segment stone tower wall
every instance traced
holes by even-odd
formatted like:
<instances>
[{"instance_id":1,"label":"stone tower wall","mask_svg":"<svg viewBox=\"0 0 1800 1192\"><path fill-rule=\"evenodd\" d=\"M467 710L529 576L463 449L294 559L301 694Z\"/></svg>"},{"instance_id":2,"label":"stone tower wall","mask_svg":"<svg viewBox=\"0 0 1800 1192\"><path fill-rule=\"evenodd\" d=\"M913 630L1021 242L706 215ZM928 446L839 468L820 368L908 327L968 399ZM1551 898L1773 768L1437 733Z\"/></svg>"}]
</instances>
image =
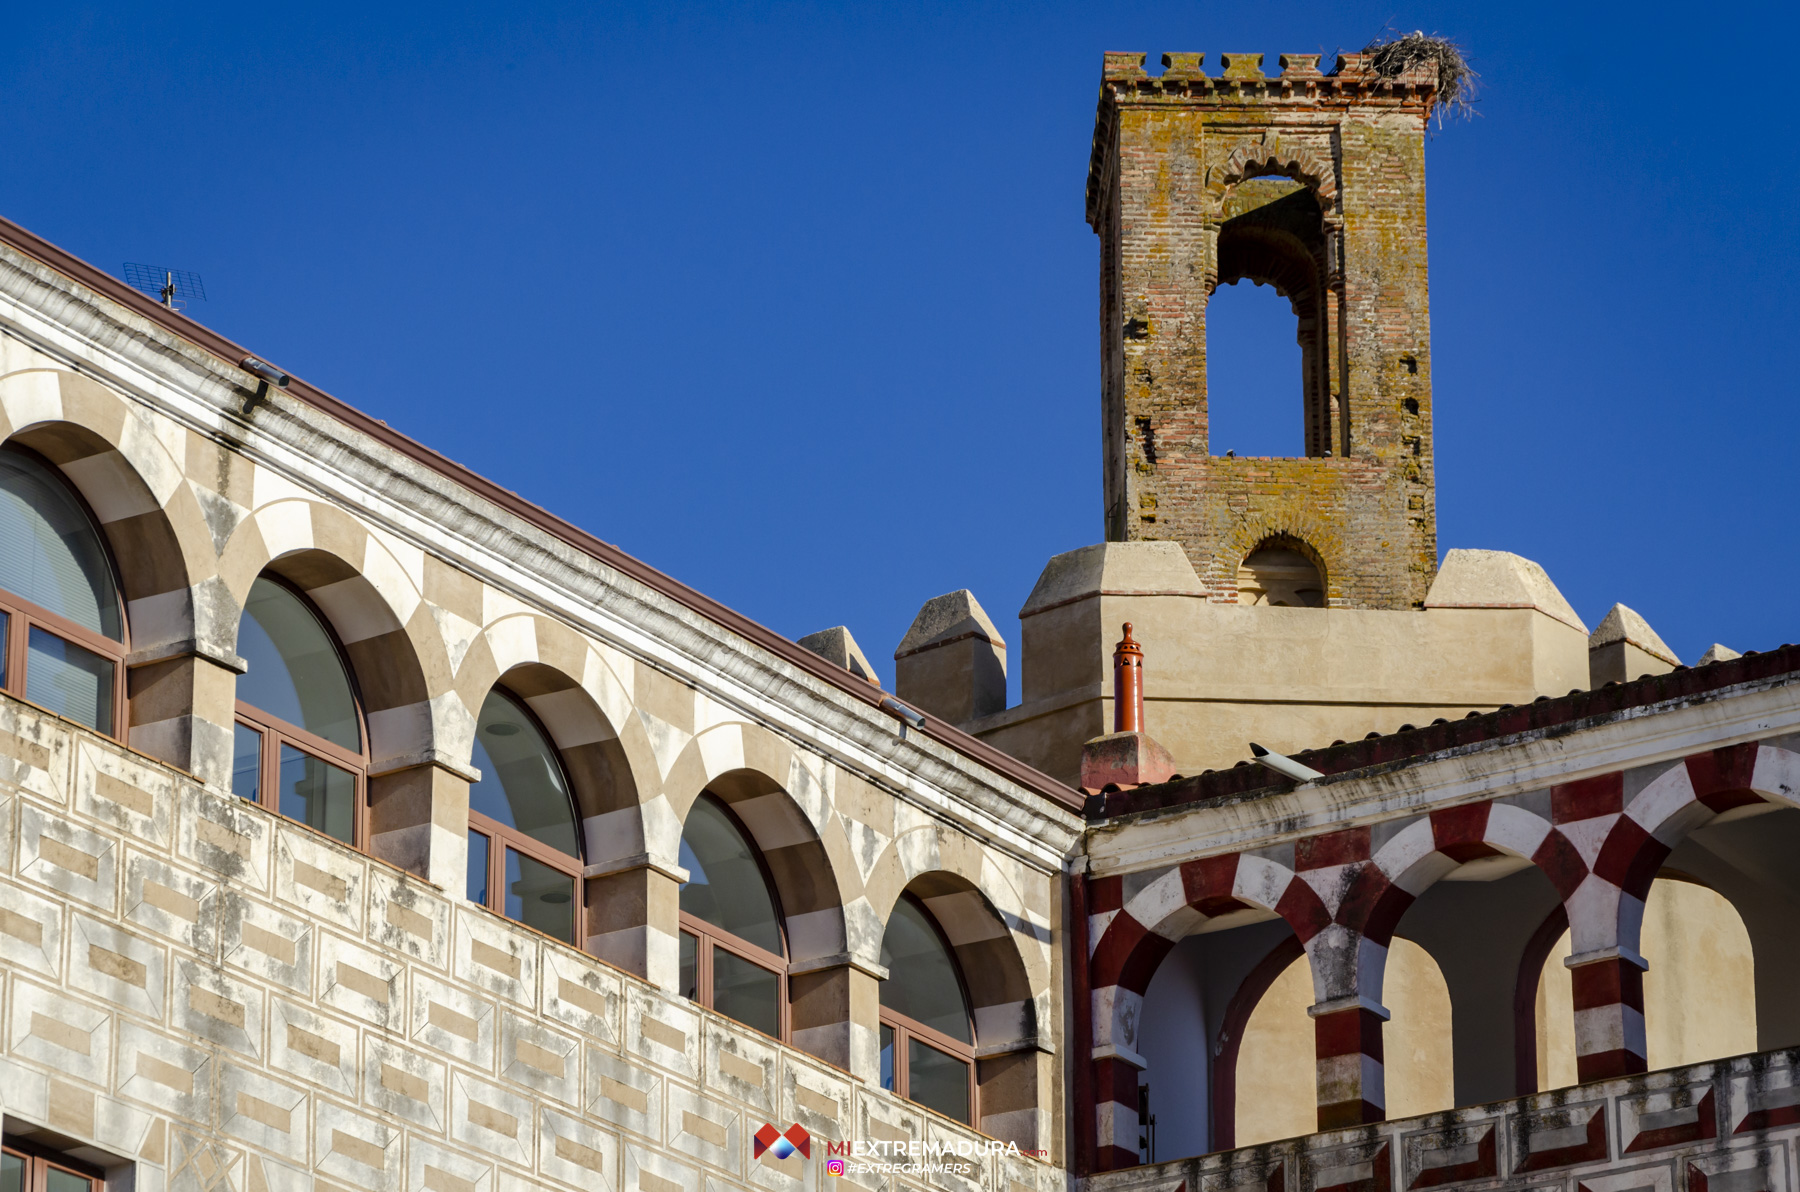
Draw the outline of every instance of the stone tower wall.
<instances>
[{"instance_id":1,"label":"stone tower wall","mask_svg":"<svg viewBox=\"0 0 1800 1192\"><path fill-rule=\"evenodd\" d=\"M1172 539L1182 543L1216 601L1235 602L1238 565L1258 544L1277 537L1296 541L1323 571L1331 606L1405 609L1421 603L1436 570L1423 141L1434 85L1426 73L1378 79L1361 55L1345 55L1333 76L1319 73L1317 55L1283 55L1280 76L1264 77L1260 55L1225 54L1222 78L1203 74L1200 55L1165 55L1165 74L1150 78L1139 54L1112 54L1106 60L1088 189L1088 219L1102 240L1102 344L1107 538L1114 541ZM1214 287L1241 278L1273 284L1294 303L1303 351L1304 458L1222 458L1226 444L1208 444L1206 307Z\"/></svg>"}]
</instances>

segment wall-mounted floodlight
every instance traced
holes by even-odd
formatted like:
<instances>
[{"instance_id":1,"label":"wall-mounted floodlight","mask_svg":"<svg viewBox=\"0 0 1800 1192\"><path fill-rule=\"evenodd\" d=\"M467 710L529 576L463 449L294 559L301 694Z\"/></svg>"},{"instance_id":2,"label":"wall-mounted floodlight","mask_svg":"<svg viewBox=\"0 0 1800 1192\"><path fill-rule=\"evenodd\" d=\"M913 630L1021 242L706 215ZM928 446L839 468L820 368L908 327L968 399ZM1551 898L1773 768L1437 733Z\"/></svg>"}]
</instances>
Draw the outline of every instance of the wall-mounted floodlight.
<instances>
[{"instance_id":1,"label":"wall-mounted floodlight","mask_svg":"<svg viewBox=\"0 0 1800 1192\"><path fill-rule=\"evenodd\" d=\"M1266 749L1253 742L1249 744L1255 761L1268 770L1299 783L1303 783L1324 777L1323 773L1303 765L1285 756Z\"/></svg>"},{"instance_id":2,"label":"wall-mounted floodlight","mask_svg":"<svg viewBox=\"0 0 1800 1192\"><path fill-rule=\"evenodd\" d=\"M248 356L241 363L240 367L283 390L288 387L290 382L290 376L269 364L253 356Z\"/></svg>"},{"instance_id":3,"label":"wall-mounted floodlight","mask_svg":"<svg viewBox=\"0 0 1800 1192\"><path fill-rule=\"evenodd\" d=\"M880 709L914 729L923 729L926 723L925 716L905 705L893 697L889 696L883 699L879 705Z\"/></svg>"}]
</instances>

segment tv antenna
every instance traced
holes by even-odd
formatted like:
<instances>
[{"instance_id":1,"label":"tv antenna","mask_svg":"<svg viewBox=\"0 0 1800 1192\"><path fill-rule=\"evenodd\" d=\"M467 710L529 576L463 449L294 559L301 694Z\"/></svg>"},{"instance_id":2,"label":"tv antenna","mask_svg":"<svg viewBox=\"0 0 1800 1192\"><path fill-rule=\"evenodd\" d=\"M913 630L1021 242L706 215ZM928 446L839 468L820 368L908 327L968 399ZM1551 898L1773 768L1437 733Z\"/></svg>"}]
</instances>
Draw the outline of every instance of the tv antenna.
<instances>
[{"instance_id":1,"label":"tv antenna","mask_svg":"<svg viewBox=\"0 0 1800 1192\"><path fill-rule=\"evenodd\" d=\"M201 276L190 271L126 262L123 267L126 283L136 290L157 298L162 305L173 311L181 311L190 300L207 300Z\"/></svg>"}]
</instances>

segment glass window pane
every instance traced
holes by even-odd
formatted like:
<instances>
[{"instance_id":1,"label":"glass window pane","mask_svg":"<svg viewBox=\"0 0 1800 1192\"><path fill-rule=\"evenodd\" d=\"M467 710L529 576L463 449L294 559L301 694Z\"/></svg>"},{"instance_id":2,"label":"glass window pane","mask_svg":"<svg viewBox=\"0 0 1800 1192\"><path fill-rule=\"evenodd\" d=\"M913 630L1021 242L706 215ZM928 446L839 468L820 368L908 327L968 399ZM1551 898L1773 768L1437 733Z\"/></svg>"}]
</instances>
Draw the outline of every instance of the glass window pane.
<instances>
[{"instance_id":1,"label":"glass window pane","mask_svg":"<svg viewBox=\"0 0 1800 1192\"><path fill-rule=\"evenodd\" d=\"M46 1192L93 1192L93 1181L87 1177L56 1167L49 1167L47 1171Z\"/></svg>"},{"instance_id":2,"label":"glass window pane","mask_svg":"<svg viewBox=\"0 0 1800 1192\"><path fill-rule=\"evenodd\" d=\"M680 891L680 909L777 955L783 955L779 923L774 904L755 854L723 809L709 797L703 797L695 801L682 835L679 864L691 875Z\"/></svg>"},{"instance_id":3,"label":"glass window pane","mask_svg":"<svg viewBox=\"0 0 1800 1192\"><path fill-rule=\"evenodd\" d=\"M113 662L34 625L30 628L26 669L25 698L55 712L107 734L112 733L115 666Z\"/></svg>"},{"instance_id":4,"label":"glass window pane","mask_svg":"<svg viewBox=\"0 0 1800 1192\"><path fill-rule=\"evenodd\" d=\"M237 682L237 699L348 750L361 751L360 734L349 678L331 638L317 616L292 591L266 578L258 578L253 584L240 622L237 649L249 667Z\"/></svg>"},{"instance_id":5,"label":"glass window pane","mask_svg":"<svg viewBox=\"0 0 1800 1192\"><path fill-rule=\"evenodd\" d=\"M283 743L279 766L277 808L281 813L346 843L353 843L355 806L355 777L348 771Z\"/></svg>"},{"instance_id":6,"label":"glass window pane","mask_svg":"<svg viewBox=\"0 0 1800 1192\"><path fill-rule=\"evenodd\" d=\"M123 640L120 604L101 535L61 476L28 453L16 448L0 448L0 587L112 640Z\"/></svg>"},{"instance_id":7,"label":"glass window pane","mask_svg":"<svg viewBox=\"0 0 1800 1192\"><path fill-rule=\"evenodd\" d=\"M694 1001L698 995L698 939L690 933L682 931L679 936L679 987L681 996Z\"/></svg>"},{"instance_id":8,"label":"glass window pane","mask_svg":"<svg viewBox=\"0 0 1800 1192\"><path fill-rule=\"evenodd\" d=\"M572 857L580 857L576 820L566 782L554 749L521 705L504 692L493 690L485 699L478 722L472 762L483 778L469 789L471 809Z\"/></svg>"},{"instance_id":9,"label":"glass window pane","mask_svg":"<svg viewBox=\"0 0 1800 1192\"><path fill-rule=\"evenodd\" d=\"M488 881L491 840L487 835L476 831L469 831L468 838L467 896L470 900L484 906L489 905Z\"/></svg>"},{"instance_id":10,"label":"glass window pane","mask_svg":"<svg viewBox=\"0 0 1800 1192\"><path fill-rule=\"evenodd\" d=\"M260 768L263 733L240 723L234 726L234 758L231 788L234 794L251 801L258 801L260 788Z\"/></svg>"},{"instance_id":11,"label":"glass window pane","mask_svg":"<svg viewBox=\"0 0 1800 1192\"><path fill-rule=\"evenodd\" d=\"M574 908L573 900L574 880L571 876L511 849L506 850L505 900L504 915L564 941L572 941Z\"/></svg>"},{"instance_id":12,"label":"glass window pane","mask_svg":"<svg viewBox=\"0 0 1800 1192\"><path fill-rule=\"evenodd\" d=\"M715 945L712 954L714 995L713 1010L771 1036L779 1036L780 986L777 974Z\"/></svg>"},{"instance_id":13,"label":"glass window pane","mask_svg":"<svg viewBox=\"0 0 1800 1192\"><path fill-rule=\"evenodd\" d=\"M881 1088L894 1092L896 1078L895 1053L896 1033L894 1028L885 1024L880 1026L880 1068Z\"/></svg>"},{"instance_id":14,"label":"glass window pane","mask_svg":"<svg viewBox=\"0 0 1800 1192\"><path fill-rule=\"evenodd\" d=\"M25 1161L21 1156L11 1153L4 1153L0 1158L0 1192L25 1192Z\"/></svg>"},{"instance_id":15,"label":"glass window pane","mask_svg":"<svg viewBox=\"0 0 1800 1192\"><path fill-rule=\"evenodd\" d=\"M884 936L881 962L891 973L880 985L880 1004L964 1043L972 1042L968 1011L953 958L936 929L915 901L903 897L896 903Z\"/></svg>"},{"instance_id":16,"label":"glass window pane","mask_svg":"<svg viewBox=\"0 0 1800 1192\"><path fill-rule=\"evenodd\" d=\"M0 686L4 686L7 680L6 667L6 660L10 652L7 648L10 623L10 614L0 611ZM0 1192L4 1192L4 1188L0 1188Z\"/></svg>"},{"instance_id":17,"label":"glass window pane","mask_svg":"<svg viewBox=\"0 0 1800 1192\"><path fill-rule=\"evenodd\" d=\"M908 1049L908 1098L962 1122L969 1123L969 1067L967 1063L911 1038Z\"/></svg>"}]
</instances>

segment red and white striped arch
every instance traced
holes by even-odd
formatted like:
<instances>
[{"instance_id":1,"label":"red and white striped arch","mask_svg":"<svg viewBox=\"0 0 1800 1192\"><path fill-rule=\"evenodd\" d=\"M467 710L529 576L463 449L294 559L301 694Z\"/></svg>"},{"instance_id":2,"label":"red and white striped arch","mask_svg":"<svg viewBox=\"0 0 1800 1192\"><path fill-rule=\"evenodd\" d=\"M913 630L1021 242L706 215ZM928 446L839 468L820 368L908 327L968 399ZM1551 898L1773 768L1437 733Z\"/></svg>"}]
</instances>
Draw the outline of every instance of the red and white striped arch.
<instances>
[{"instance_id":1,"label":"red and white striped arch","mask_svg":"<svg viewBox=\"0 0 1800 1192\"><path fill-rule=\"evenodd\" d=\"M1304 942L1327 925L1329 916L1316 894L1287 867L1263 857L1239 854L1191 861L1169 869L1127 891L1125 877L1099 878L1090 885L1089 931L1098 1168L1104 1171L1137 1163L1137 1074L1145 1065L1136 1048L1143 994L1156 970L1173 946L1186 936L1277 916L1287 920Z\"/></svg>"}]
</instances>

